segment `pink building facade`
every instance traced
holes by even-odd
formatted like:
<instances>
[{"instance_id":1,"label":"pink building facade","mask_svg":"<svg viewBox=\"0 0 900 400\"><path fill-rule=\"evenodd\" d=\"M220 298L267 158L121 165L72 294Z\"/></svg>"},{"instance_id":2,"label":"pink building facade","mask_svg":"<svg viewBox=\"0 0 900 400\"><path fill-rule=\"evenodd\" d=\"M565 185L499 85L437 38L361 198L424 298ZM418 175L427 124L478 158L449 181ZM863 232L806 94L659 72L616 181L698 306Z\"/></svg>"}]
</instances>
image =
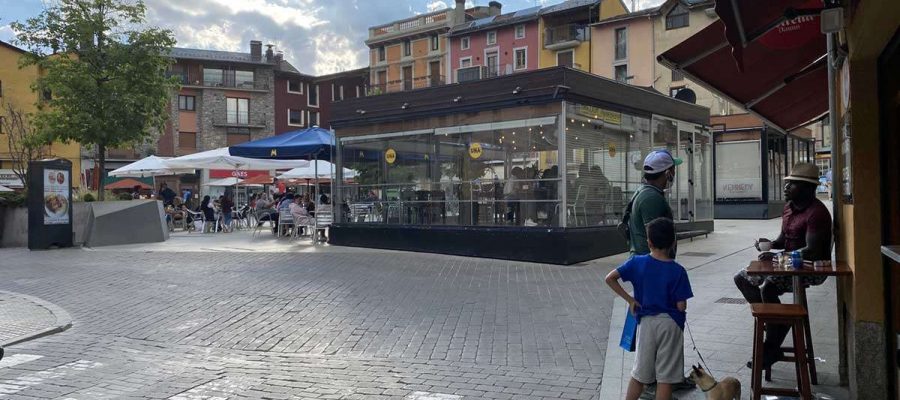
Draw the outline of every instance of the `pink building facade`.
<instances>
[{"instance_id":1,"label":"pink building facade","mask_svg":"<svg viewBox=\"0 0 900 400\"><path fill-rule=\"evenodd\" d=\"M537 10L533 14L522 17L521 12L489 17L453 27L448 34L449 51L448 55L450 74L453 83L495 77L539 68L539 53L541 49L539 25Z\"/></svg>"}]
</instances>

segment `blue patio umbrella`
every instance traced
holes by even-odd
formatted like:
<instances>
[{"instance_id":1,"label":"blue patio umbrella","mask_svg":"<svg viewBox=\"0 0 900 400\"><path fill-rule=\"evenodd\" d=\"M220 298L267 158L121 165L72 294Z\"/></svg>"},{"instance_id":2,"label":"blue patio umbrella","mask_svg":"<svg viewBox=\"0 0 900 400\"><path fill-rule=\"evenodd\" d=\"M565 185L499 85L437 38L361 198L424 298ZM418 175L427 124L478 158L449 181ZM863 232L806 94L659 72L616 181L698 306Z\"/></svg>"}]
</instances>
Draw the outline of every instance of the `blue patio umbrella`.
<instances>
[{"instance_id":1,"label":"blue patio umbrella","mask_svg":"<svg viewBox=\"0 0 900 400\"><path fill-rule=\"evenodd\" d=\"M230 155L261 159L314 159L330 161L332 152L335 142L334 135L328 130L315 126L306 129L287 132L271 137L248 142L229 147Z\"/></svg>"}]
</instances>

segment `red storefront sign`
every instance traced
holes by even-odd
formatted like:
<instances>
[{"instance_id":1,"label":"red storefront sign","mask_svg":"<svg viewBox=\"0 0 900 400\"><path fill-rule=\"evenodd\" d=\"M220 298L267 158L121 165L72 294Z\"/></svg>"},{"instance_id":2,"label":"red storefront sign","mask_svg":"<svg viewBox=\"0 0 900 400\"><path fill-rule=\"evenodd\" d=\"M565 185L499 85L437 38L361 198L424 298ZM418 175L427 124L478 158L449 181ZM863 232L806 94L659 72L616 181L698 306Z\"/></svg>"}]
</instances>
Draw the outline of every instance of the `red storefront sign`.
<instances>
[{"instance_id":1,"label":"red storefront sign","mask_svg":"<svg viewBox=\"0 0 900 400\"><path fill-rule=\"evenodd\" d=\"M221 170L211 169L208 176L212 179L217 179L235 177L242 179L245 179L258 176L268 176L270 171L264 170Z\"/></svg>"}]
</instances>

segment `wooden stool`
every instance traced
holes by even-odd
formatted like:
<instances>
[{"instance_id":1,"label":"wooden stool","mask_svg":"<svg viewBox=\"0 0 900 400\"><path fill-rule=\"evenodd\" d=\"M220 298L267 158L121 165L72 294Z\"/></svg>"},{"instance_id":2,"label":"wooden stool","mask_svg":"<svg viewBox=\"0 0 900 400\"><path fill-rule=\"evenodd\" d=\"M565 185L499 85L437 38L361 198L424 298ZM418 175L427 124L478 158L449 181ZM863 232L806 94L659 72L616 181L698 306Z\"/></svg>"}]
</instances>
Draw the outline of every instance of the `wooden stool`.
<instances>
[{"instance_id":1,"label":"wooden stool","mask_svg":"<svg viewBox=\"0 0 900 400\"><path fill-rule=\"evenodd\" d=\"M806 342L805 345L807 352L806 356L810 375L810 380L812 385L818 385L817 374L814 352L811 334L809 315L807 313L804 317L804 330ZM777 361L796 362L796 348L787 346L780 349L786 354ZM805 292L805 287L800 286L800 302L805 310L809 310ZM771 369L765 370L765 380L771 382Z\"/></svg>"},{"instance_id":2,"label":"wooden stool","mask_svg":"<svg viewBox=\"0 0 900 400\"><path fill-rule=\"evenodd\" d=\"M754 334L751 384L753 400L760 400L762 395L797 396L805 400L812 400L808 367L807 353L805 344L806 340L804 320L807 316L807 312L801 305L785 304L770 304L758 303L751 305L751 311L755 321ZM766 388L762 387L763 341L766 324L778 324L790 326L792 331L795 351L791 358L795 365L798 389Z\"/></svg>"}]
</instances>

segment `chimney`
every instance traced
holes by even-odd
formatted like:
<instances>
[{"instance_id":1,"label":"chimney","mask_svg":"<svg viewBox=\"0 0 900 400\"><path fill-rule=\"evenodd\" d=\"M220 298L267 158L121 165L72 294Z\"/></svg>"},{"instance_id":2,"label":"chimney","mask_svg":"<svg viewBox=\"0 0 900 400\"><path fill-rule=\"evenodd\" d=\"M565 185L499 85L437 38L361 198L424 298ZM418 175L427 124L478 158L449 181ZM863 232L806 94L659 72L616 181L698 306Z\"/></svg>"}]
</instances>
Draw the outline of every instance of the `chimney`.
<instances>
[{"instance_id":1,"label":"chimney","mask_svg":"<svg viewBox=\"0 0 900 400\"><path fill-rule=\"evenodd\" d=\"M278 64L279 63L283 60L283 51L280 51L280 50L275 53L275 60Z\"/></svg>"},{"instance_id":2,"label":"chimney","mask_svg":"<svg viewBox=\"0 0 900 400\"><path fill-rule=\"evenodd\" d=\"M465 22L465 0L456 0L455 7L453 11L453 25L461 24Z\"/></svg>"},{"instance_id":3,"label":"chimney","mask_svg":"<svg viewBox=\"0 0 900 400\"><path fill-rule=\"evenodd\" d=\"M262 53L261 49L262 45L261 41L256 40L252 40L250 43L250 48L251 60L256 61L260 61Z\"/></svg>"},{"instance_id":4,"label":"chimney","mask_svg":"<svg viewBox=\"0 0 900 400\"><path fill-rule=\"evenodd\" d=\"M273 62L274 58L273 46L272 44L268 44L266 45L267 49L265 54L266 58L266 62L271 63Z\"/></svg>"},{"instance_id":5,"label":"chimney","mask_svg":"<svg viewBox=\"0 0 900 400\"><path fill-rule=\"evenodd\" d=\"M502 5L500 2L496 1L491 1L489 4L489 15L492 16L497 16L501 14Z\"/></svg>"}]
</instances>

